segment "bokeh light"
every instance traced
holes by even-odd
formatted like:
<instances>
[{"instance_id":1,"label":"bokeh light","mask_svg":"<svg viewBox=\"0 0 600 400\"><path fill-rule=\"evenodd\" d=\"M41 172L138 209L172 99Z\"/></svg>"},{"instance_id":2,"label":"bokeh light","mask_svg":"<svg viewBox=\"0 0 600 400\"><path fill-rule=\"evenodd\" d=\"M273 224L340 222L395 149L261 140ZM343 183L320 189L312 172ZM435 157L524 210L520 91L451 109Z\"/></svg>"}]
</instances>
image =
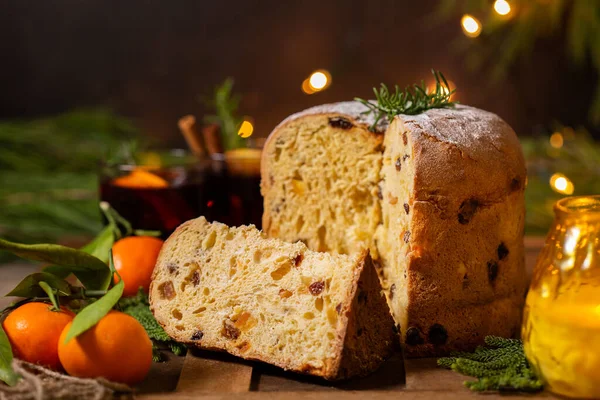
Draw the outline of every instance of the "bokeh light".
<instances>
[{"instance_id":1,"label":"bokeh light","mask_svg":"<svg viewBox=\"0 0 600 400\"><path fill-rule=\"evenodd\" d=\"M474 17L466 13L461 19L461 23L464 34L469 37L474 38L480 35L482 27L480 22Z\"/></svg>"},{"instance_id":2,"label":"bokeh light","mask_svg":"<svg viewBox=\"0 0 600 400\"><path fill-rule=\"evenodd\" d=\"M313 72L308 78L303 81L302 86L302 91L307 94L312 94L324 90L330 86L332 81L330 73L325 70L321 69Z\"/></svg>"},{"instance_id":3,"label":"bokeh light","mask_svg":"<svg viewBox=\"0 0 600 400\"><path fill-rule=\"evenodd\" d=\"M511 11L511 7L507 0L496 0L494 4L494 9L496 13L502 16L507 16Z\"/></svg>"},{"instance_id":4,"label":"bokeh light","mask_svg":"<svg viewBox=\"0 0 600 400\"><path fill-rule=\"evenodd\" d=\"M574 190L574 186L571 180L563 174L559 173L555 173L550 179L550 185L552 189L558 193L562 194L569 195L573 194Z\"/></svg>"},{"instance_id":5,"label":"bokeh light","mask_svg":"<svg viewBox=\"0 0 600 400\"><path fill-rule=\"evenodd\" d=\"M555 148L558 149L562 147L564 143L564 140L562 134L558 132L556 132L551 135L550 140L550 145Z\"/></svg>"},{"instance_id":6,"label":"bokeh light","mask_svg":"<svg viewBox=\"0 0 600 400\"><path fill-rule=\"evenodd\" d=\"M445 94L447 94L452 90L456 88L456 86L454 82L448 79L447 80L449 89L444 86L442 89ZM433 81L427 85L427 93L431 93L435 92L436 88L436 83L437 82ZM456 92L450 96L450 100L454 100L455 95L456 97Z\"/></svg>"},{"instance_id":7,"label":"bokeh light","mask_svg":"<svg viewBox=\"0 0 600 400\"><path fill-rule=\"evenodd\" d=\"M309 83L313 89L318 90L322 90L328 83L328 79L326 75L322 72L321 71L317 71L312 74L309 79Z\"/></svg>"},{"instance_id":8,"label":"bokeh light","mask_svg":"<svg viewBox=\"0 0 600 400\"><path fill-rule=\"evenodd\" d=\"M304 80L301 87L303 92L306 94L312 94L316 92L311 88L309 81L309 79L308 78Z\"/></svg>"}]
</instances>

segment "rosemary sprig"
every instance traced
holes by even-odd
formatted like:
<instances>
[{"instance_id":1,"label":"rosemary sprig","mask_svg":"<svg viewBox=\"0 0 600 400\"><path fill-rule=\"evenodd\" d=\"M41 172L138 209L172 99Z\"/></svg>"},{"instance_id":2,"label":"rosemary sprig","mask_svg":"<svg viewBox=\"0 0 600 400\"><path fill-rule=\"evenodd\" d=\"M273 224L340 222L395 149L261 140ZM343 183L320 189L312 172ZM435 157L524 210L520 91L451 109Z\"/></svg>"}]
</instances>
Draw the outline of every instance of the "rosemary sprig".
<instances>
[{"instance_id":1,"label":"rosemary sprig","mask_svg":"<svg viewBox=\"0 0 600 400\"><path fill-rule=\"evenodd\" d=\"M371 128L374 128L385 115L389 120L400 114L415 115L430 109L437 108L452 107L457 103L450 100L451 96L455 93L456 89L451 90L447 81L442 73L432 69L436 84L435 91L428 92L423 80L420 85L416 84L407 87L402 91L398 85L395 85L395 91L391 92L386 85L382 83L380 89L373 88L376 101L371 101L358 98L354 99L369 108L365 114L375 113L375 121Z\"/></svg>"}]
</instances>

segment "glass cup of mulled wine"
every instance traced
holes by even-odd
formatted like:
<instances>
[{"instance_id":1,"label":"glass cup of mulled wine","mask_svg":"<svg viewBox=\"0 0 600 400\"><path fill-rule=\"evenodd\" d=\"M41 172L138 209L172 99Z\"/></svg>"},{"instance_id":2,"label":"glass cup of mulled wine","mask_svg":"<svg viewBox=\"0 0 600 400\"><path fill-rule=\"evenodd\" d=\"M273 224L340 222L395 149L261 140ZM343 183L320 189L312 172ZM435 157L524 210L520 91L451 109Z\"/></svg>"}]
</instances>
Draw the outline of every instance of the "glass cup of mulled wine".
<instances>
[{"instance_id":1,"label":"glass cup of mulled wine","mask_svg":"<svg viewBox=\"0 0 600 400\"><path fill-rule=\"evenodd\" d=\"M253 224L260 228L263 208L263 202L260 192L260 149L238 149L224 154L214 154L201 159L184 150L180 150L145 152L136 157L136 162L104 162L99 173L100 200L108 203L137 229L161 231L163 236L167 237L183 222L203 215L210 221L222 222L232 226Z\"/></svg>"}]
</instances>

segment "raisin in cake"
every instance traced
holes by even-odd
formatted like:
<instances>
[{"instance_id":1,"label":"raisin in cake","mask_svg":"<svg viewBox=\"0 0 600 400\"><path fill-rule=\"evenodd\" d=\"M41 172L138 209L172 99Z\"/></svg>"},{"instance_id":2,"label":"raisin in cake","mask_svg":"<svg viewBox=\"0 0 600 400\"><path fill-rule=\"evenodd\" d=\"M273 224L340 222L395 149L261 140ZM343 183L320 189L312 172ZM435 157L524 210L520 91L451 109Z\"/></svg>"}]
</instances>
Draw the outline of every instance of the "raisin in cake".
<instances>
[{"instance_id":1,"label":"raisin in cake","mask_svg":"<svg viewBox=\"0 0 600 400\"><path fill-rule=\"evenodd\" d=\"M203 217L182 224L165 243L157 261L150 290L150 304L155 317L169 335L177 341L208 349L223 350L240 357L267 362L289 370L321 376L327 379L340 379L372 372L393 352L398 340L393 321L375 269L367 250L349 256L312 252L302 243L293 244L267 238L252 226L231 228L219 223L209 223Z\"/></svg>"},{"instance_id":2,"label":"raisin in cake","mask_svg":"<svg viewBox=\"0 0 600 400\"><path fill-rule=\"evenodd\" d=\"M427 356L447 354L450 350L467 350L481 344L485 335L514 336L520 326L525 284L523 244L525 163L517 136L503 120L491 113L467 106L430 110L415 116L402 115L373 127L373 120L362 103L345 102L311 108L286 119L273 131L263 151L261 188L264 198L263 230L270 236L292 241L301 240L310 248L325 251L351 253L366 247L370 248L396 322L400 327L408 356Z\"/></svg>"}]
</instances>

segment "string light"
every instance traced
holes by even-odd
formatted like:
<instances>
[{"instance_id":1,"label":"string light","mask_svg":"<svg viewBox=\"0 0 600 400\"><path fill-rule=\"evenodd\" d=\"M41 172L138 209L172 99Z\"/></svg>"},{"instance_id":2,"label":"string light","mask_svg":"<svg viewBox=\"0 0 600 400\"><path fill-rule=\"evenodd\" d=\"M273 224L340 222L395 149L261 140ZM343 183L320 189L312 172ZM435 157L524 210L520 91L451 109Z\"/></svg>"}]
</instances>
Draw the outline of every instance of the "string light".
<instances>
[{"instance_id":1,"label":"string light","mask_svg":"<svg viewBox=\"0 0 600 400\"><path fill-rule=\"evenodd\" d=\"M247 138L251 136L254 130L253 124L252 123L249 119L245 119L240 126L239 130L238 131L238 135L242 137L243 138Z\"/></svg>"},{"instance_id":2,"label":"string light","mask_svg":"<svg viewBox=\"0 0 600 400\"><path fill-rule=\"evenodd\" d=\"M550 185L552 189L558 193L562 194L569 195L573 194L574 190L574 186L571 180L563 174L559 173L555 173L550 179Z\"/></svg>"},{"instance_id":3,"label":"string light","mask_svg":"<svg viewBox=\"0 0 600 400\"><path fill-rule=\"evenodd\" d=\"M557 132L556 132L551 135L550 140L550 145L554 148L558 149L562 147L564 143L563 137L561 133Z\"/></svg>"},{"instance_id":4,"label":"string light","mask_svg":"<svg viewBox=\"0 0 600 400\"><path fill-rule=\"evenodd\" d=\"M322 69L313 72L308 78L304 80L302 84L302 88L303 92L307 94L312 94L324 90L330 86L332 81L331 74L327 71Z\"/></svg>"},{"instance_id":5,"label":"string light","mask_svg":"<svg viewBox=\"0 0 600 400\"><path fill-rule=\"evenodd\" d=\"M480 35L481 31L481 23L474 17L466 13L461 19L461 23L464 34L469 37L474 38Z\"/></svg>"},{"instance_id":6,"label":"string light","mask_svg":"<svg viewBox=\"0 0 600 400\"><path fill-rule=\"evenodd\" d=\"M511 7L507 0L496 0L494 4L494 9L496 13L502 16L507 16L511 11Z\"/></svg>"}]
</instances>

